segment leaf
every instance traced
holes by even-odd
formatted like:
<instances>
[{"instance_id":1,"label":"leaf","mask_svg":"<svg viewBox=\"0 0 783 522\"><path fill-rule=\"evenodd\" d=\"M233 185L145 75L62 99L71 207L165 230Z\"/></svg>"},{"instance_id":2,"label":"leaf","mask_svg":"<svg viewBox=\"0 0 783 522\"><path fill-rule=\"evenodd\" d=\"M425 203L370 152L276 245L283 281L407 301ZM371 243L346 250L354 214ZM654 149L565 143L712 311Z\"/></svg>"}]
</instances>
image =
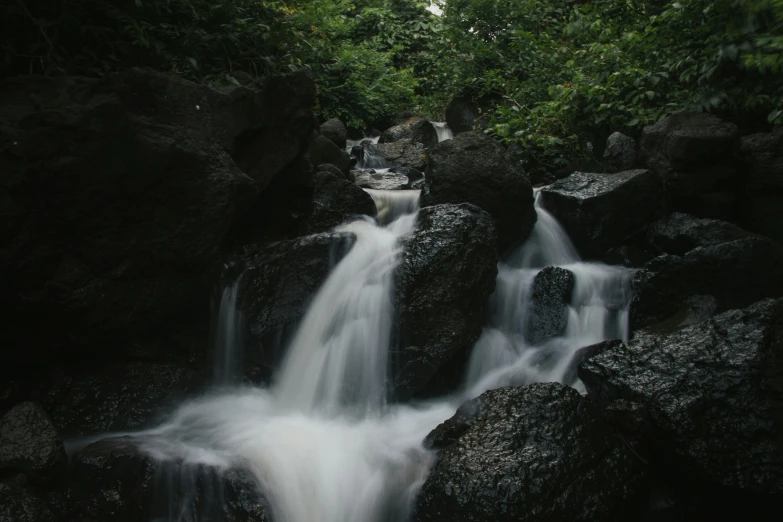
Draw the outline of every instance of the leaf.
<instances>
[{"instance_id":1,"label":"leaf","mask_svg":"<svg viewBox=\"0 0 783 522\"><path fill-rule=\"evenodd\" d=\"M197 60L192 57L186 57L187 60L194 69L199 70L199 66Z\"/></svg>"},{"instance_id":2,"label":"leaf","mask_svg":"<svg viewBox=\"0 0 783 522\"><path fill-rule=\"evenodd\" d=\"M655 96L655 95L654 91L646 91L645 94L649 100L652 100Z\"/></svg>"}]
</instances>

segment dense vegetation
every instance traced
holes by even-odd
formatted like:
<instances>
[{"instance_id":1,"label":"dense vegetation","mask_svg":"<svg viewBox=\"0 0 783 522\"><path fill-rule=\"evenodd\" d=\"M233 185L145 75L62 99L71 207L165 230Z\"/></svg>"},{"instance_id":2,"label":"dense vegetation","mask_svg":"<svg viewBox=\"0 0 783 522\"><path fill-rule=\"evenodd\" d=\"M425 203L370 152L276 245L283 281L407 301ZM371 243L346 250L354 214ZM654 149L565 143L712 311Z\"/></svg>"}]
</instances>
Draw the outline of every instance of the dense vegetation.
<instances>
[{"instance_id":1,"label":"dense vegetation","mask_svg":"<svg viewBox=\"0 0 783 522\"><path fill-rule=\"evenodd\" d=\"M196 80L235 82L240 74L259 76L300 67L312 68L319 89L318 110L322 118L339 117L356 129L381 125L401 110L415 110L440 119L447 101L457 96L472 98L487 112L487 132L520 145L528 168L550 170L594 152L608 133L619 129L631 134L665 114L684 109L716 112L750 129L783 123L783 0L545 0L447 0L442 18L427 11L429 3L412 0L299 0L277 1L243 0L0 0L3 10L2 75L37 73L98 75L129 66L147 66L178 73Z\"/></svg>"}]
</instances>

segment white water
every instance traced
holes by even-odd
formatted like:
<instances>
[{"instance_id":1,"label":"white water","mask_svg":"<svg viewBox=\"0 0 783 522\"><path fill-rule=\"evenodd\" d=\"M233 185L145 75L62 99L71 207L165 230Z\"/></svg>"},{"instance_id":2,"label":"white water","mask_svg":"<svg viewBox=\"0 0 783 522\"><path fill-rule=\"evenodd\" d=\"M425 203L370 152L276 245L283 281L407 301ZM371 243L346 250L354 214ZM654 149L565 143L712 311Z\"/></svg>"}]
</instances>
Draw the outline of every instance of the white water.
<instances>
[{"instance_id":1,"label":"white water","mask_svg":"<svg viewBox=\"0 0 783 522\"><path fill-rule=\"evenodd\" d=\"M246 326L244 313L236 306L242 279L240 275L229 284L224 285L221 294L217 316L217 323L215 327L214 354L214 379L216 384L225 385L237 382L241 376L244 347L244 333Z\"/></svg>"},{"instance_id":2,"label":"white water","mask_svg":"<svg viewBox=\"0 0 783 522\"><path fill-rule=\"evenodd\" d=\"M506 265L501 263L488 326L475 348L462 395L427 404L405 406L386 403L388 354L392 323L393 271L399 259L398 239L414 230L417 205L417 191L369 191L388 225L381 227L367 219L340 227L355 234L357 241L317 292L271 388L234 387L185 403L160 427L136 435L140 445L162 461L205 464L222 470L237 465L252 471L270 504L275 522L406 522L412 501L435 457L420 446L427 433L454 412L460 400L500 385L565 379L575 350L609 336L627 336L627 270L581 262L570 242L554 219L537 203L539 220L530 239ZM524 342L527 300L535 273L547 265L561 265L575 272L576 284L567 331L562 337L531 347ZM226 290L222 304L231 307L233 290Z\"/></svg>"},{"instance_id":3,"label":"white water","mask_svg":"<svg viewBox=\"0 0 783 522\"><path fill-rule=\"evenodd\" d=\"M453 133L448 126L446 122L431 122L433 126L434 126L438 136L438 142L441 142L450 139L454 137Z\"/></svg>"}]
</instances>

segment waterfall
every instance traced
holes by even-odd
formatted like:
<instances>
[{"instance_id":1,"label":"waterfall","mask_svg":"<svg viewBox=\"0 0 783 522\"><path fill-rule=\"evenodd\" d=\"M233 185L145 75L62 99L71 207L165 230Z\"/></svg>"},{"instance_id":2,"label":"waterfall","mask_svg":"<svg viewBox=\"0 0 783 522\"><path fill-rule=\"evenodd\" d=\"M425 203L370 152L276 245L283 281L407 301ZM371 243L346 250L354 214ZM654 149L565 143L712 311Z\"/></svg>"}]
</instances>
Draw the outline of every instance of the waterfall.
<instances>
[{"instance_id":1,"label":"waterfall","mask_svg":"<svg viewBox=\"0 0 783 522\"><path fill-rule=\"evenodd\" d=\"M222 283L213 338L214 368L214 382L219 385L227 385L237 383L241 376L244 347L244 336L246 329L245 317L237 305L241 279L241 275ZM225 270L231 267L225 266Z\"/></svg>"},{"instance_id":2,"label":"waterfall","mask_svg":"<svg viewBox=\"0 0 783 522\"><path fill-rule=\"evenodd\" d=\"M420 190L398 190L390 191L384 190L364 189L373 199L376 205L378 222L383 224L393 222L402 216L414 213L418 210Z\"/></svg>"},{"instance_id":3,"label":"waterfall","mask_svg":"<svg viewBox=\"0 0 783 522\"><path fill-rule=\"evenodd\" d=\"M438 142L441 142L450 139L454 137L453 133L446 122L431 122L435 129L437 133L438 138Z\"/></svg>"}]
</instances>

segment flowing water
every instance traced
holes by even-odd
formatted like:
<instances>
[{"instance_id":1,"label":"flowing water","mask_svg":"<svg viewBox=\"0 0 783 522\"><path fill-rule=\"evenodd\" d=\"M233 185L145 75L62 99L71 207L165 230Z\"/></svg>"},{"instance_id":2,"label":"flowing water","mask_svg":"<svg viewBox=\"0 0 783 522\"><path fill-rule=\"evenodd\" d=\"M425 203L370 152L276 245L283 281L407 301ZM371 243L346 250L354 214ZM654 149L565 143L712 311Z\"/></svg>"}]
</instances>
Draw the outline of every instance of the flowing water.
<instances>
[{"instance_id":1,"label":"flowing water","mask_svg":"<svg viewBox=\"0 0 783 522\"><path fill-rule=\"evenodd\" d=\"M511 259L499 265L498 286L491 300L487 325L473 352L464 389L453 396L424 404L402 405L388 403L388 356L393 317L393 273L399 259L399 239L415 229L418 206L418 191L368 191L379 209L379 224L368 218L339 227L357 237L351 251L338 263L315 296L270 387L226 387L184 404L160 427L135 435L140 445L162 462L207 466L217 469L241 467L252 472L270 505L275 522L403 522L409 518L411 504L435 457L420 444L429 431L452 415L462 400L497 386L555 380L579 386L569 374L572 359L578 348L606 338L627 336L627 314L629 298L628 270L582 262L562 229L537 198L538 221L531 237ZM566 334L537 345L527 344L524 337L531 285L537 271L552 264L572 270L576 280ZM238 328L244 328L242 314L235 308L239 280L226 286L221 298L218 343L221 383L235 376L228 359L238 356L231 345ZM180 513L171 520L196 520Z\"/></svg>"},{"instance_id":2,"label":"flowing water","mask_svg":"<svg viewBox=\"0 0 783 522\"><path fill-rule=\"evenodd\" d=\"M446 122L431 122L433 126L434 126L438 136L438 142L441 142L450 139L454 137L453 133L448 126Z\"/></svg>"}]
</instances>

